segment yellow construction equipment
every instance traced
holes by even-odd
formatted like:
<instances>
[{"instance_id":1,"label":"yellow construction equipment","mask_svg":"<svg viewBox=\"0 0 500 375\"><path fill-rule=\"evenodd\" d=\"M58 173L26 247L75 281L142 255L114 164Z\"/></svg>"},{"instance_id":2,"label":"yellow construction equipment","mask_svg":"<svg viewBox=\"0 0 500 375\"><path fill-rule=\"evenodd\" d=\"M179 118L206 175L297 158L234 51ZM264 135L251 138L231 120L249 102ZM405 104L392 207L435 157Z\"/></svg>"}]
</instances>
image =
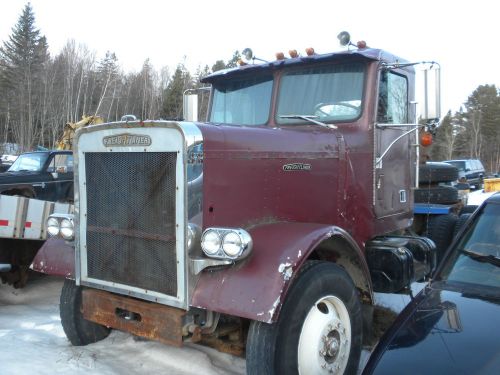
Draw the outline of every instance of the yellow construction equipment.
<instances>
[{"instance_id":1,"label":"yellow construction equipment","mask_svg":"<svg viewBox=\"0 0 500 375\"><path fill-rule=\"evenodd\" d=\"M72 150L73 140L74 135L77 129L81 128L86 126L99 124L103 123L103 119L99 116L83 116L81 120L75 123L69 122L65 124L63 134L59 141L57 142L56 149L61 150Z\"/></svg>"}]
</instances>

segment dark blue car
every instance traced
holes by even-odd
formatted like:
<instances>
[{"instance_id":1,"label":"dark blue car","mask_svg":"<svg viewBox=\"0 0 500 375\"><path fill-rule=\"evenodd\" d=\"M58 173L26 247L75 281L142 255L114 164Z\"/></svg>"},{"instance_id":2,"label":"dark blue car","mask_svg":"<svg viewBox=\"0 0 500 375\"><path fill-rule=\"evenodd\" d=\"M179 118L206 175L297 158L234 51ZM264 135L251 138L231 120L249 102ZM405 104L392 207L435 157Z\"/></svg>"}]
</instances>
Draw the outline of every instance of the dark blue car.
<instances>
[{"instance_id":1,"label":"dark blue car","mask_svg":"<svg viewBox=\"0 0 500 375\"><path fill-rule=\"evenodd\" d=\"M500 194L496 194L488 199L472 216L461 231L445 256L434 278L400 314L393 325L382 338L372 354L364 370L363 375L376 374L441 374L500 374Z\"/></svg>"}]
</instances>

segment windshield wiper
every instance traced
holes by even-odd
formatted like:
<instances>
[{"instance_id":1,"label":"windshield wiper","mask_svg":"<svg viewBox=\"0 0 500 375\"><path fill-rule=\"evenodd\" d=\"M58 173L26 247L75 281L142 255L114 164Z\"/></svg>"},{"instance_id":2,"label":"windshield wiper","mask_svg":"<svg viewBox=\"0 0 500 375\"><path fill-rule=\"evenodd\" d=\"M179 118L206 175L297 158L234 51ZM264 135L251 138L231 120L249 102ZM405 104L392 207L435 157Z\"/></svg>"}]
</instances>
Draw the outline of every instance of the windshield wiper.
<instances>
[{"instance_id":1,"label":"windshield wiper","mask_svg":"<svg viewBox=\"0 0 500 375\"><path fill-rule=\"evenodd\" d=\"M500 257L499 257L492 255L487 255L464 249L461 249L460 252L469 257L480 262L489 263L498 267L500 267Z\"/></svg>"},{"instance_id":2,"label":"windshield wiper","mask_svg":"<svg viewBox=\"0 0 500 375\"><path fill-rule=\"evenodd\" d=\"M337 129L337 126L332 124L326 124L322 122L315 120L315 119L319 118L319 116L307 115L299 115L293 114L291 115L280 115L279 117L283 119L301 119L312 123L324 127L332 129Z\"/></svg>"}]
</instances>

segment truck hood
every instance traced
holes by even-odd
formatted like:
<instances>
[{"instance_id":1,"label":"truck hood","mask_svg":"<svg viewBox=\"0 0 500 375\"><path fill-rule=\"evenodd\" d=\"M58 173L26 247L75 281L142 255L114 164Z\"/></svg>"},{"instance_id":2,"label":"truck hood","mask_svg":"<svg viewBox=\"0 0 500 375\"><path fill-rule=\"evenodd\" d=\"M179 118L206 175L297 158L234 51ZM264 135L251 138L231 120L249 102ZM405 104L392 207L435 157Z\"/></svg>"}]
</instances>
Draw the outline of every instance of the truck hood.
<instances>
[{"instance_id":1,"label":"truck hood","mask_svg":"<svg viewBox=\"0 0 500 375\"><path fill-rule=\"evenodd\" d=\"M400 374L404 373L421 374L496 374L500 366L500 341L496 332L500 323L500 296L488 298L462 292L426 289L409 307L404 310L388 333L384 336L374 352L363 374Z\"/></svg>"}]
</instances>

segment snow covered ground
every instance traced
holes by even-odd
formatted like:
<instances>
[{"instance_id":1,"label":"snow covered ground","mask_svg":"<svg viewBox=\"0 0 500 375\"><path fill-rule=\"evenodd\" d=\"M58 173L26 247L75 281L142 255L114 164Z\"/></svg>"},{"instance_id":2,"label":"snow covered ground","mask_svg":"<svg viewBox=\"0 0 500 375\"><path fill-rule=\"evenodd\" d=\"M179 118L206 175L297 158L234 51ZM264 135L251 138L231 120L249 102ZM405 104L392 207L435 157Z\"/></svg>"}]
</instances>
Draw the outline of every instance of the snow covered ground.
<instances>
[{"instance_id":1,"label":"snow covered ground","mask_svg":"<svg viewBox=\"0 0 500 375\"><path fill-rule=\"evenodd\" d=\"M182 348L177 348L155 342L138 340L126 333L114 331L103 341L83 347L72 347L66 337L60 324L59 309L59 297L63 282L60 278L33 273L26 287L22 289L16 289L6 285L0 285L0 375L18 375L31 374L50 375L57 374L86 375L90 373L98 375L129 374L153 374L186 375L194 374L217 375L245 374L245 361L241 358L218 352L210 348L189 343ZM398 312L409 302L410 296L403 295L376 294L377 304ZM364 349L360 363L362 368L368 359L369 351ZM422 284L417 284L412 288L415 294L421 289Z\"/></svg>"},{"instance_id":2,"label":"snow covered ground","mask_svg":"<svg viewBox=\"0 0 500 375\"><path fill-rule=\"evenodd\" d=\"M0 375L15 375L34 374L47 375L62 374L81 375L96 374L101 375L122 374L151 374L186 375L191 374L218 375L245 374L245 359L218 352L203 346L188 344L182 348L177 348L150 341L140 341L125 333L114 331L103 341L83 347L72 347L66 337L60 324L59 309L59 297L63 282L60 278L35 275L24 289L15 289L6 285L0 285Z\"/></svg>"}]
</instances>

